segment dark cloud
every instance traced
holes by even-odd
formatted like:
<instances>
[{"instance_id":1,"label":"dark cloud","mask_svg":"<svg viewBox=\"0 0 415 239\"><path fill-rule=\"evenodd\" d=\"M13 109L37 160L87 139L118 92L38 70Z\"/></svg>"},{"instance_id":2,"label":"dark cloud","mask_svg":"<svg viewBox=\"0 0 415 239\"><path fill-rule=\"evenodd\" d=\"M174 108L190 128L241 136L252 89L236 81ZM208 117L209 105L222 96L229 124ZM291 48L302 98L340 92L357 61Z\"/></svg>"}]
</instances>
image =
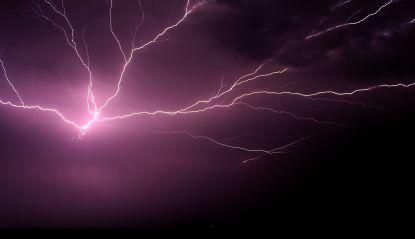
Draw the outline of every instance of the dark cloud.
<instances>
[{"instance_id":1,"label":"dark cloud","mask_svg":"<svg viewBox=\"0 0 415 239\"><path fill-rule=\"evenodd\" d=\"M372 78L380 75L392 77L413 75L410 64L415 59L412 44L415 40L413 32L414 26L408 23L415 6L412 1L401 1L393 4L376 16L361 24L331 32L309 40L305 40L306 36L314 31L318 32L326 28L344 23L352 14L358 12L348 21L355 21L374 11L385 2L379 1L352 1L348 4L332 10L336 2L332 1L248 1L221 0L216 2L217 8L212 21L209 22L215 41L225 49L246 57L260 61L271 58L284 65L297 68L312 65L324 64L333 71L352 77Z\"/></svg>"},{"instance_id":2,"label":"dark cloud","mask_svg":"<svg viewBox=\"0 0 415 239\"><path fill-rule=\"evenodd\" d=\"M308 25L320 15L322 11L316 7L316 2L310 1L292 1L288 2L276 1L236 1L225 0L221 1L216 1L217 8L215 9L214 16L210 24L212 34L216 36L216 40L225 48L238 52L243 55L259 60L267 58L274 57L281 49L298 41L307 34ZM324 6L324 3L320 0L319 5ZM304 9L310 9L311 11L304 11Z\"/></svg>"}]
</instances>

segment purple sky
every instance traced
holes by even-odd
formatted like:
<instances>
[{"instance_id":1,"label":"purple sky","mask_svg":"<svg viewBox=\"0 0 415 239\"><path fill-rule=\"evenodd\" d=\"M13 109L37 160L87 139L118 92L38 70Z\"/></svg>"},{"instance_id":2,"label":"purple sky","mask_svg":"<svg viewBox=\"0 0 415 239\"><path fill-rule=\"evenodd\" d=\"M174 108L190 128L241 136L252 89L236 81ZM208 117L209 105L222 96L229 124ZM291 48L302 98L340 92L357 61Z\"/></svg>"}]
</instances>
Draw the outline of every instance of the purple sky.
<instances>
[{"instance_id":1,"label":"purple sky","mask_svg":"<svg viewBox=\"0 0 415 239\"><path fill-rule=\"evenodd\" d=\"M81 132L61 121L55 114L0 105L0 227L109 227L151 227L160 228L181 226L256 225L256 219L276 214L287 215L299 203L299 211L307 211L313 198L323 204L328 188L336 188L334 202L344 194L359 193L347 186L368 184L344 178L351 166L359 162L366 166L387 153L377 152L370 157L372 151L390 144L399 147L400 141L383 141L404 138L399 131L414 132L408 125L413 119L412 110L415 99L411 87L385 87L349 96L320 95L312 98L289 95L278 96L262 95L249 97L243 101L251 105L286 112L280 113L249 109L241 105L194 114L143 116L94 124L80 140L75 139ZM343 5L336 1L209 0L193 12L176 28L168 32L155 44L135 54L125 73L119 94L103 114L105 118L140 111L174 111L214 95L222 83L225 90L239 78L266 62L261 72L266 73L288 68L284 74L267 77L244 85L213 103L225 104L243 93L262 90L277 92L300 92L304 94L327 90L346 92L381 84L414 83L415 37L415 6L411 0L395 1L374 16L358 24L339 28L307 40L306 36L342 24L363 19L388 1L351 1ZM63 18L56 14L45 1L9 0L0 2L0 41L1 55L7 74L27 104L53 108L77 123L90 121L87 107L88 73L82 66L61 31L39 16L39 10L70 32ZM75 30L74 41L78 44L81 57L87 59L82 36L84 30L94 79L94 90L97 104L101 105L114 91L123 66L123 57L109 28L109 1L65 1L66 13ZM151 40L166 27L175 23L184 15L186 0L141 0L141 7L137 0L114 0L112 15L114 30L125 52L131 51L131 35L141 18L143 22L138 26L135 45L139 46ZM205 138L214 139L223 144L252 149L273 149L310 135L314 137L289 147L280 154L267 155L224 147ZM1 73L0 84L0 100L17 103L17 98ZM184 131L204 138L191 138ZM395 155L397 161L407 157L403 155ZM332 178L340 184L327 184ZM201 2L194 0L190 7ZM257 160L243 163L259 156ZM62 10L59 1L54 2Z\"/></svg>"}]
</instances>

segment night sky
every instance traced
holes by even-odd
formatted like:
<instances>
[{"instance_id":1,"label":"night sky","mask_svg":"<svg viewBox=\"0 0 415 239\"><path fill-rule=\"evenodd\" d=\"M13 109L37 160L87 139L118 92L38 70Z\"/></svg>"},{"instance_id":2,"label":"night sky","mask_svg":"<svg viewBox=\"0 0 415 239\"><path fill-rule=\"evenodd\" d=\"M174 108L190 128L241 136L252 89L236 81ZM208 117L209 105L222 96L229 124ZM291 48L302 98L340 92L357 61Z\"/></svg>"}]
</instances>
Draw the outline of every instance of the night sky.
<instances>
[{"instance_id":1,"label":"night sky","mask_svg":"<svg viewBox=\"0 0 415 239\"><path fill-rule=\"evenodd\" d=\"M216 237L223 234L256 233L268 232L276 236L286 225L348 231L364 228L370 231L369 221L379 228L407 225L405 217L413 203L412 178L415 90L415 4L413 0L353 0L349 1L325 0L191 0L188 6L186 0L113 0L111 15L113 34L110 25L110 1L102 0L56 0L1 0L0 5L0 58L4 67L0 72L0 228L98 228L125 235L134 232L162 235L172 232ZM94 122L88 108L92 102L87 93L90 76L70 44L75 43L79 55L92 71L94 100L99 107L114 93L125 63L119 44L127 58L133 48L146 45L166 28L177 23L153 43L135 52L124 73L119 93ZM98 120L139 112L176 112L200 100L208 99L231 88L243 76L251 73L261 65L257 79L241 84L222 96L192 109L199 112L172 114L142 114L127 118L104 121ZM67 124L56 113L39 110L35 106L56 110L78 126ZM14 86L29 109L22 107L10 84ZM233 102L239 96L260 91L276 94L254 94ZM74 30L72 43L71 28L60 13L66 15ZM284 146L274 154L266 152ZM91 127L79 129L90 121ZM267 74L285 69L283 73Z\"/></svg>"}]
</instances>

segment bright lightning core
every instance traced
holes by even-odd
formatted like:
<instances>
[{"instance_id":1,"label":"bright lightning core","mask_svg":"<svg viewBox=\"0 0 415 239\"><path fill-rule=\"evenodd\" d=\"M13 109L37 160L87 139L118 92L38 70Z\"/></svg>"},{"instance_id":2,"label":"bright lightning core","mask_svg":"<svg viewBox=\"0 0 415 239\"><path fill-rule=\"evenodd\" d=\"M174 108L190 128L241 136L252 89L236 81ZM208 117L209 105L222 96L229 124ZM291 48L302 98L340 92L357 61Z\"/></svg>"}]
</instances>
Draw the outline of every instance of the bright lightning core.
<instances>
[{"instance_id":1,"label":"bright lightning core","mask_svg":"<svg viewBox=\"0 0 415 239\"><path fill-rule=\"evenodd\" d=\"M117 30L113 23L114 19L113 9L117 2L110 0L108 6L108 23L107 27L122 58L122 62L119 75L113 83L113 92L107 96L99 96L105 98L101 104L97 101L96 78L90 59L87 43L84 36L87 29L78 30L73 24L69 16L63 0L59 3L49 0L45 0L39 3L35 3L37 15L52 27L56 28L65 38L65 43L79 62L83 70L88 73L87 86L85 90L84 107L83 111L88 118L86 122L80 122L70 119L58 109L42 105L33 105L28 102L24 101L24 96L14 84L7 71L7 59L0 60L3 78L14 97L13 99L0 99L1 105L17 110L32 110L54 115L59 118L61 122L75 129L78 133L79 139L86 135L88 131L93 125L116 121L134 117L147 116L155 117L164 115L173 117L180 115L191 115L218 109L228 109L234 107L244 107L249 110L258 111L266 111L272 113L286 115L294 120L307 121L320 125L341 126L341 123L326 121L304 115L300 115L287 111L281 111L263 106L255 106L248 104L246 100L254 96L268 96L281 97L290 96L299 97L308 100L316 100L320 97L346 97L371 91L382 88L411 88L415 83L406 84L398 82L394 84L381 84L343 91L331 90L311 91L290 90L278 91L250 89L252 82L279 79L283 74L287 74L292 70L287 67L279 67L270 71L264 70L272 64L265 62L253 69L248 70L229 85L224 85L222 80L219 88L212 97L202 97L179 108L170 110L159 109L152 111L133 111L123 114L114 115L108 114L107 110L114 100L120 97L126 73L137 54L150 47L156 47L156 43L166 40L169 34L188 22L191 21L191 17L210 3L206 1L192 1L188 0L183 3L182 15L174 21L158 31L149 41L138 44L136 38L139 27L145 20L144 4L139 0L137 4L139 11L136 25L131 35L131 44L126 46L117 34ZM176 130L169 129L166 133L187 135L195 139L204 140L225 148L243 151L256 156L243 162L248 162L269 155L283 153L289 148L310 138L315 135L305 135L285 144L271 148L257 147L252 148L229 144L214 138L196 134L190 131ZM306 36L304 41L313 38L317 38L324 34L333 34L343 28L365 23L375 17L396 1L390 0L379 6L373 11L356 21L343 23ZM350 3L352 1L345 1L335 5L332 9L339 8ZM83 32L83 37L81 41L77 41L75 36L77 31Z\"/></svg>"}]
</instances>

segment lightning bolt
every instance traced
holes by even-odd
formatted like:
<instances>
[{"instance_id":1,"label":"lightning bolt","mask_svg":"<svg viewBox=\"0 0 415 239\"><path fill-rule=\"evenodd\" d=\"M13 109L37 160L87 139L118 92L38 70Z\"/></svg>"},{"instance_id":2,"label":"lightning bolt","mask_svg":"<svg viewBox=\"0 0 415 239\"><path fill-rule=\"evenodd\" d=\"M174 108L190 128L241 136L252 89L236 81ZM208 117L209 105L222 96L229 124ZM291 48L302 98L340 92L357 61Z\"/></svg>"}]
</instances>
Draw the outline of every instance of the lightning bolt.
<instances>
[{"instance_id":1,"label":"lightning bolt","mask_svg":"<svg viewBox=\"0 0 415 239\"><path fill-rule=\"evenodd\" d=\"M321 35L326 33L350 26L357 25L364 22L368 19L372 17L377 15L379 13L385 8L397 0L389 0L378 8L377 10L367 15L363 18L359 20L352 22L345 23L331 27L316 33L308 35L306 38L306 39L310 39Z\"/></svg>"},{"instance_id":2,"label":"lightning bolt","mask_svg":"<svg viewBox=\"0 0 415 239\"><path fill-rule=\"evenodd\" d=\"M363 8L361 9L360 9L356 11L349 16L346 21L349 21L350 20L355 16L364 10Z\"/></svg>"},{"instance_id":3,"label":"lightning bolt","mask_svg":"<svg viewBox=\"0 0 415 239\"><path fill-rule=\"evenodd\" d=\"M11 88L19 100L20 104L23 105L24 105L24 103L21 96L20 95L18 91L11 81L9 80L6 69L4 65L3 59L2 61L0 58L0 64L3 71L4 77L8 84Z\"/></svg>"},{"instance_id":4,"label":"lightning bolt","mask_svg":"<svg viewBox=\"0 0 415 239\"><path fill-rule=\"evenodd\" d=\"M174 24L167 27L159 33L151 40L145 43L140 46L136 47L133 48L130 53L128 59L126 57L126 60L122 68L122 71L117 84L117 88L114 94L107 99L104 104L100 107L98 111L101 112L118 96L125 73L129 65L133 59L135 53L148 47L154 44L160 40L165 34L174 29L184 22L192 12L199 8L207 2L202 1L192 6L190 6L190 0L188 0L185 8L185 12L183 16ZM115 34L112 35L117 39L117 42L120 42Z\"/></svg>"},{"instance_id":5,"label":"lightning bolt","mask_svg":"<svg viewBox=\"0 0 415 239\"><path fill-rule=\"evenodd\" d=\"M263 111L279 114L282 114L287 115L294 118L298 120L302 120L309 121L319 124L326 124L336 126L344 126L344 125L339 123L327 121L322 121L314 118L302 116L297 115L291 112L282 110L276 110L272 108L266 107L256 107L249 104L242 102L237 103L245 106L250 109L254 110Z\"/></svg>"},{"instance_id":6,"label":"lightning bolt","mask_svg":"<svg viewBox=\"0 0 415 239\"><path fill-rule=\"evenodd\" d=\"M341 1L335 5L331 8L332 11L336 10L336 9L344 6L352 2L352 0L343 0L345 1Z\"/></svg>"},{"instance_id":7,"label":"lightning bolt","mask_svg":"<svg viewBox=\"0 0 415 239\"><path fill-rule=\"evenodd\" d=\"M118 45L118 47L123 57L125 62L129 61L128 60L126 55L124 51L123 50L121 43L114 31L112 23L112 14L113 4L113 0L110 0L109 14L109 18L110 30L114 38Z\"/></svg>"},{"instance_id":8,"label":"lightning bolt","mask_svg":"<svg viewBox=\"0 0 415 239\"><path fill-rule=\"evenodd\" d=\"M108 15L109 19L109 30L119 51L123 61L121 72L117 78L116 85L114 92L106 98L101 105L96 102L94 88L94 77L90 65L90 58L87 43L85 39L86 26L82 32L82 47L76 43L76 32L66 12L63 0L59 8L51 0L44 0L44 4L48 7L55 16L63 20L64 25L59 25L53 16L48 16L40 5L36 5L38 15L57 29L64 35L66 44L73 52L76 58L88 76L86 95L86 106L89 119L85 122L79 123L69 119L57 109L25 103L18 90L9 78L6 69L4 61L0 60L3 76L19 103L0 99L1 105L17 110L38 111L53 114L64 123L73 128L79 133L78 138L84 136L92 125L143 116L155 116L159 115L172 116L197 114L220 109L224 110L234 107L243 107L249 110L285 115L297 120L307 121L317 124L335 126L344 126L340 123L320 120L312 117L298 115L289 111L274 109L270 107L254 106L245 101L255 96L270 96L279 97L290 96L299 97L309 100L322 100L361 105L371 107L362 103L343 100L323 98L327 96L341 97L345 98L351 96L386 88L409 88L415 86L415 83L405 84L401 83L391 84L381 84L347 91L331 90L326 90L310 92L292 91L281 91L251 90L248 86L255 81L277 79L291 70L285 67L269 72L264 71L267 61L238 78L228 87L224 87L224 78L222 78L219 89L210 97L197 99L193 102L174 110L137 111L116 115L105 116L105 111L118 96L127 71L135 55L144 50L163 40L166 35L184 23L192 13L203 7L208 2L200 1L192 4L190 0L186 1L183 15L172 24L163 29L147 42L137 46L135 42L138 28L144 22L144 12L142 2L138 0L138 5L141 12L141 16L132 33L131 49L126 49L116 32L113 23L113 0L109 1ZM296 145L317 135L310 135L296 139L281 146L272 148L250 147L229 144L225 141L183 130L175 130L169 129L169 131L153 131L157 133L168 134L185 135L198 140L203 140L231 150L237 150L256 155L255 157L242 161L246 163L271 155L284 153ZM309 39L342 28L359 24L376 15L395 1L391 0L381 6L374 12L357 21L338 25L305 37ZM347 0L336 4L335 9L351 2L351 0ZM415 19L410 22L415 23Z\"/></svg>"}]
</instances>

